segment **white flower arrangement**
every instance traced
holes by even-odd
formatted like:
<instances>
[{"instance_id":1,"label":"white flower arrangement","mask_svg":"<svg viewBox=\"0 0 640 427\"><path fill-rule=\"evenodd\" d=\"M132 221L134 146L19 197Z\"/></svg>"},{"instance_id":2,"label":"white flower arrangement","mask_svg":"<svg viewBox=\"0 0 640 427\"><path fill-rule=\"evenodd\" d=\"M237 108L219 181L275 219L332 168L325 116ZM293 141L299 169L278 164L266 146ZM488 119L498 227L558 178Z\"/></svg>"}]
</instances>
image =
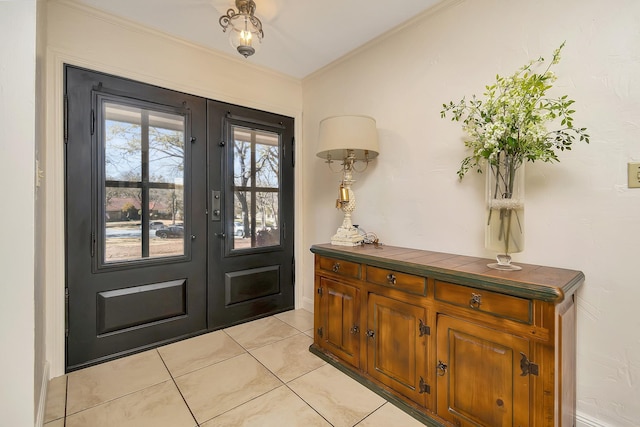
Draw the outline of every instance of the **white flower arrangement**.
<instances>
[{"instance_id":1,"label":"white flower arrangement","mask_svg":"<svg viewBox=\"0 0 640 427\"><path fill-rule=\"evenodd\" d=\"M487 169L487 213L485 239L485 247L499 251L496 264L489 264L490 267L506 270L516 270L521 267L511 265L509 253L522 251L524 247L524 230L523 171L521 167L525 161L533 162L537 160L548 162L559 161L557 151L571 150L571 146L575 139L589 143L589 136L584 128L573 127L573 115L576 111L570 108L574 102L565 95L557 98L550 98L545 95L556 80L556 76L549 68L559 62L563 43L554 52L551 62L542 73L535 73L533 68L540 68L545 60L541 57L526 64L509 77L496 76L496 83L486 87L484 102L473 95L469 102L464 99L457 103L443 104L442 119L450 112L452 121L463 121L463 129L468 135L463 144L472 150L472 154L464 159L457 173L461 180L471 168L481 172L485 161ZM556 130L548 131L547 126L550 122L559 125Z\"/></svg>"},{"instance_id":2,"label":"white flower arrangement","mask_svg":"<svg viewBox=\"0 0 640 427\"><path fill-rule=\"evenodd\" d=\"M486 87L484 102L474 95L468 102L464 98L456 104L452 102L443 105L440 117L445 118L448 112L452 113L451 120L463 122L463 128L470 138L464 140L465 145L472 150L472 154L464 159L457 173L460 179L472 168L482 173L482 160L486 159L489 164L496 164L502 155L511 158L513 167L517 169L525 160L533 162L539 160L546 162L558 161L557 151L571 150L571 146L575 139L589 143L589 136L586 132L586 128L577 128L573 126L573 115L576 111L570 108L574 102L565 95L557 98L547 98L546 93L556 80L556 75L549 69L560 61L560 54L564 42L554 52L551 62L541 74L533 71L546 61L541 57L526 64L509 77L496 76L496 83ZM546 125L551 122L559 123L558 130L548 131Z\"/></svg>"}]
</instances>

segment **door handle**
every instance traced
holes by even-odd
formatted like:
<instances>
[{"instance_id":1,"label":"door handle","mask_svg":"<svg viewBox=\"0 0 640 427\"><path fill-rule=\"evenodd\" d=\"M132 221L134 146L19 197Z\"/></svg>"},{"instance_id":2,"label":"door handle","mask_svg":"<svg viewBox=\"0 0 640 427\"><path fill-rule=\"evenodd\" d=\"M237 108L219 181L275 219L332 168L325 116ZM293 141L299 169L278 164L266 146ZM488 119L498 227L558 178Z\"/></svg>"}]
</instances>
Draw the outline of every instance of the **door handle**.
<instances>
[{"instance_id":1,"label":"door handle","mask_svg":"<svg viewBox=\"0 0 640 427\"><path fill-rule=\"evenodd\" d=\"M444 376L446 373L448 366L447 364L441 361L438 361L438 363L436 367L438 376Z\"/></svg>"},{"instance_id":2,"label":"door handle","mask_svg":"<svg viewBox=\"0 0 640 427\"><path fill-rule=\"evenodd\" d=\"M220 238L224 238L226 237L226 233L215 233L215 236Z\"/></svg>"},{"instance_id":3,"label":"door handle","mask_svg":"<svg viewBox=\"0 0 640 427\"><path fill-rule=\"evenodd\" d=\"M221 219L221 192L219 191L212 191L212 215L211 220L214 221L220 221Z\"/></svg>"}]
</instances>

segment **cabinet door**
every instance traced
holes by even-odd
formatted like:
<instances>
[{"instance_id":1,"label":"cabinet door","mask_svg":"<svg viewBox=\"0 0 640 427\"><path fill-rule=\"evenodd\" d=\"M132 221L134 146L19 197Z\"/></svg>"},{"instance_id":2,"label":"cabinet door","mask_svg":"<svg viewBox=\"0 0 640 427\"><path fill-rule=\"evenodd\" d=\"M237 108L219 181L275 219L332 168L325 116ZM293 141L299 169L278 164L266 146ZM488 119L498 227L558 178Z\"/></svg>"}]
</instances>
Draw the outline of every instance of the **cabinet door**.
<instances>
[{"instance_id":1,"label":"cabinet door","mask_svg":"<svg viewBox=\"0 0 640 427\"><path fill-rule=\"evenodd\" d=\"M428 376L426 363L427 351L427 340L429 331L426 325L427 317L427 312L426 308L414 305L377 294L370 293L368 297L367 364L367 371L369 375L419 404L425 407L426 399L425 392L430 391L427 384Z\"/></svg>"},{"instance_id":2,"label":"cabinet door","mask_svg":"<svg viewBox=\"0 0 640 427\"><path fill-rule=\"evenodd\" d=\"M529 355L529 344L528 340L451 317L439 315L437 319L437 414L458 426L504 426L529 427L529 375L522 376L520 364L523 355Z\"/></svg>"},{"instance_id":3,"label":"cabinet door","mask_svg":"<svg viewBox=\"0 0 640 427\"><path fill-rule=\"evenodd\" d=\"M334 354L345 361L357 367L359 366L360 333L359 322L360 305L359 292L357 287L321 277L320 282L320 288L318 292L320 315L320 328L316 331L318 345Z\"/></svg>"}]
</instances>

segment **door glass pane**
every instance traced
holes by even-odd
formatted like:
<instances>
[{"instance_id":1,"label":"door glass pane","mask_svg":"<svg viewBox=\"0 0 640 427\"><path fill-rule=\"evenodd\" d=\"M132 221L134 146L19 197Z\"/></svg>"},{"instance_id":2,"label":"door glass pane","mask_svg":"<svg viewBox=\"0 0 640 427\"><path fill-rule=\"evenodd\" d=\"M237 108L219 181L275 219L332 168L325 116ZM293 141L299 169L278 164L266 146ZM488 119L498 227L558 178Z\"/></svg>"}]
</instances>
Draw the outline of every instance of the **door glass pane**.
<instances>
[{"instance_id":1,"label":"door glass pane","mask_svg":"<svg viewBox=\"0 0 640 427\"><path fill-rule=\"evenodd\" d=\"M107 263L123 261L131 259L137 259L141 257L141 238L140 219L141 195L140 189L115 187L107 187L106 190L105 255L105 262Z\"/></svg>"},{"instance_id":2,"label":"door glass pane","mask_svg":"<svg viewBox=\"0 0 640 427\"><path fill-rule=\"evenodd\" d=\"M259 247L280 245L280 231L278 225L278 192L258 192L256 195L257 208L256 223L256 232L257 236L255 245Z\"/></svg>"},{"instance_id":3,"label":"door glass pane","mask_svg":"<svg viewBox=\"0 0 640 427\"><path fill-rule=\"evenodd\" d=\"M243 191L235 191L234 218L233 228L234 242L234 249L245 249L251 247L251 227L252 221L250 216L252 211L250 193Z\"/></svg>"},{"instance_id":4,"label":"door glass pane","mask_svg":"<svg viewBox=\"0 0 640 427\"><path fill-rule=\"evenodd\" d=\"M172 189L150 189L150 220L149 235L150 239L149 248L149 257L155 257L178 256L184 254L184 222L183 217L184 207L183 195L184 193L182 184L176 184L176 188Z\"/></svg>"},{"instance_id":5,"label":"door glass pane","mask_svg":"<svg viewBox=\"0 0 640 427\"><path fill-rule=\"evenodd\" d=\"M244 249L280 245L279 204L280 178L280 135L273 132L245 128L237 126L233 126L234 151L232 168L233 172L234 213L233 224L233 249Z\"/></svg>"},{"instance_id":6,"label":"door glass pane","mask_svg":"<svg viewBox=\"0 0 640 427\"><path fill-rule=\"evenodd\" d=\"M102 144L104 151L104 246L104 263L136 260L157 257L180 256L185 254L184 219L184 198L185 116L157 111L107 101L102 103Z\"/></svg>"},{"instance_id":7,"label":"door glass pane","mask_svg":"<svg viewBox=\"0 0 640 427\"><path fill-rule=\"evenodd\" d=\"M252 170L251 166L252 154L251 150L252 146L251 141L251 132L240 128L234 128L234 181L234 185L238 187L246 187L252 185Z\"/></svg>"}]
</instances>

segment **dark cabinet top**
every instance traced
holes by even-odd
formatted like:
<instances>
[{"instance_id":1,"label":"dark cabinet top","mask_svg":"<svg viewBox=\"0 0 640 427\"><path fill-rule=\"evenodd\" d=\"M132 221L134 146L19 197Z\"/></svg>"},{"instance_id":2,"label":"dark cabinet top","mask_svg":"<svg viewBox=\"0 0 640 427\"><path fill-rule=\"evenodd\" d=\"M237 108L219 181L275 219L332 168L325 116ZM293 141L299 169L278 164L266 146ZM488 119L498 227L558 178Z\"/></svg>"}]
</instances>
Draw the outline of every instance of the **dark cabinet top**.
<instances>
[{"instance_id":1,"label":"dark cabinet top","mask_svg":"<svg viewBox=\"0 0 640 427\"><path fill-rule=\"evenodd\" d=\"M517 263L523 269L518 271L502 271L489 268L487 264L494 261L488 259L415 249L382 245L369 245L350 247L327 244L312 245L310 251L317 255L351 261L450 282L527 298L556 303L562 302L566 296L572 295L583 283L585 276L581 271L527 264Z\"/></svg>"}]
</instances>

